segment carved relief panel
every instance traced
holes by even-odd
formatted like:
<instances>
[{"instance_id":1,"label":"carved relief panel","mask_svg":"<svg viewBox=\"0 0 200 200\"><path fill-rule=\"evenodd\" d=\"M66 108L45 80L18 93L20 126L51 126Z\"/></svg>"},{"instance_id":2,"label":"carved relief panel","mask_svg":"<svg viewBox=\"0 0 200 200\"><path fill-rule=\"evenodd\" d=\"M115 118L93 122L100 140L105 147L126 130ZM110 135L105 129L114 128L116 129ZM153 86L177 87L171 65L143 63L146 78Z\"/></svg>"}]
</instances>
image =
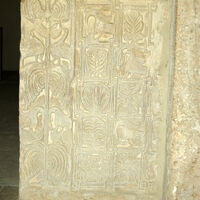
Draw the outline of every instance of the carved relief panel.
<instances>
[{"instance_id":1,"label":"carved relief panel","mask_svg":"<svg viewBox=\"0 0 200 200\"><path fill-rule=\"evenodd\" d=\"M43 0L26 0L21 2L22 22L21 55L21 63L20 72L21 76L20 85L20 137L21 147L20 164L21 168L20 175L20 199L35 199L34 192L29 191L41 186L69 187L70 183L71 143L72 137L71 133L72 121L70 117L71 111L70 83L73 77L74 62L73 57L74 52L73 27L74 25L72 13L73 9L73 2L66 0L53 0L49 1ZM37 192L38 199L43 199L44 193L39 196L41 192Z\"/></svg>"},{"instance_id":2,"label":"carved relief panel","mask_svg":"<svg viewBox=\"0 0 200 200\"><path fill-rule=\"evenodd\" d=\"M171 1L153 0L23 0L21 6L22 13L21 66L20 97L20 121L21 151L20 164L21 168L20 187L20 200L44 200L48 199L99 200L134 200L144 199L149 200L162 199L165 167L166 123L167 113L170 40Z\"/></svg>"}]
</instances>

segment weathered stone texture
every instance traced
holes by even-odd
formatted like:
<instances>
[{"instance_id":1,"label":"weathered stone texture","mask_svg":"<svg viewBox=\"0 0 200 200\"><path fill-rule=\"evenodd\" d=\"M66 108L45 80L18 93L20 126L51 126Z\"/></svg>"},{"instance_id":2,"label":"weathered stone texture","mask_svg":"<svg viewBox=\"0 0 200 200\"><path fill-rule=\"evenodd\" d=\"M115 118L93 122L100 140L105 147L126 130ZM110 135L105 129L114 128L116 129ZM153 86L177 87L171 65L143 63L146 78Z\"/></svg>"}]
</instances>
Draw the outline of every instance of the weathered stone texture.
<instances>
[{"instance_id":1,"label":"weathered stone texture","mask_svg":"<svg viewBox=\"0 0 200 200\"><path fill-rule=\"evenodd\" d=\"M170 86L172 79L172 65L170 53L173 48L170 44L170 28L172 21L172 0L23 0L21 3L22 23L20 82L20 200L161 200L164 194L168 194L168 199L188 199L192 198L188 191L193 191L185 187L199 173L195 164L199 158L197 154L198 150L197 119L199 115L197 105L198 95L197 68L199 51L197 45L199 41L198 31L199 27L196 20L198 1L182 1L178 4L177 23L177 37L174 85L174 107L172 113L173 119L168 161L169 176L168 183L168 193L164 193L163 189L167 178L164 179L166 168L166 144L167 124L169 113L168 106ZM189 164L195 166L190 169ZM189 174L189 170L196 170ZM190 152L194 153L193 159ZM176 173L177 166L180 170Z\"/></svg>"},{"instance_id":2,"label":"weathered stone texture","mask_svg":"<svg viewBox=\"0 0 200 200\"><path fill-rule=\"evenodd\" d=\"M175 67L174 76L173 99L172 124L172 131L170 137L168 154L169 152L169 169L168 180L169 178L168 187L169 187L168 196L169 200L200 200L200 109L199 105L200 99L200 35L200 0L178 0L177 4L176 23L176 34Z\"/></svg>"},{"instance_id":3,"label":"weathered stone texture","mask_svg":"<svg viewBox=\"0 0 200 200\"><path fill-rule=\"evenodd\" d=\"M20 141L21 145L20 156L20 200L41 200L46 199L44 191L41 196L39 191L33 189L39 186L45 187L49 186L58 188L62 187L68 189L71 184L71 165L72 143L72 101L71 82L73 78L74 64L74 12L74 2L69 0L26 0L21 2L22 24L21 53L20 82Z\"/></svg>"}]
</instances>

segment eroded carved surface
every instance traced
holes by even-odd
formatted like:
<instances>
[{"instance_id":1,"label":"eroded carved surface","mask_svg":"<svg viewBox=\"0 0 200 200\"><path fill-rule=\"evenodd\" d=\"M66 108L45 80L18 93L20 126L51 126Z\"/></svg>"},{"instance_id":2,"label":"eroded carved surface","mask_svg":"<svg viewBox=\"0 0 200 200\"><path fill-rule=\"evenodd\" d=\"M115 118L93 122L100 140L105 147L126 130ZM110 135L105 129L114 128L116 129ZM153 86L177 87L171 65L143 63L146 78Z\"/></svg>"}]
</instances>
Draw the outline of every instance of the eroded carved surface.
<instances>
[{"instance_id":1,"label":"eroded carved surface","mask_svg":"<svg viewBox=\"0 0 200 200\"><path fill-rule=\"evenodd\" d=\"M21 69L20 96L20 133L21 139L20 176L20 200L65 200L87 200L91 199L100 200L149 200L162 199L165 162L165 149L169 60L169 37L171 9L171 1L154 0L39 0L24 0L21 5L22 11Z\"/></svg>"},{"instance_id":2,"label":"eroded carved surface","mask_svg":"<svg viewBox=\"0 0 200 200\"><path fill-rule=\"evenodd\" d=\"M35 194L28 192L30 187L47 186L64 187L68 188L71 183L70 178L71 164L72 124L71 113L72 105L72 100L70 92L70 86L73 76L74 63L73 58L74 51L73 32L73 19L72 15L73 7L73 3L68 0L26 0L21 2L22 22L21 55L21 63L20 72L21 76L20 87L20 139L21 145L20 168L20 199L35 199L34 195L39 195L39 193ZM47 197L43 197L37 198L44 199Z\"/></svg>"}]
</instances>

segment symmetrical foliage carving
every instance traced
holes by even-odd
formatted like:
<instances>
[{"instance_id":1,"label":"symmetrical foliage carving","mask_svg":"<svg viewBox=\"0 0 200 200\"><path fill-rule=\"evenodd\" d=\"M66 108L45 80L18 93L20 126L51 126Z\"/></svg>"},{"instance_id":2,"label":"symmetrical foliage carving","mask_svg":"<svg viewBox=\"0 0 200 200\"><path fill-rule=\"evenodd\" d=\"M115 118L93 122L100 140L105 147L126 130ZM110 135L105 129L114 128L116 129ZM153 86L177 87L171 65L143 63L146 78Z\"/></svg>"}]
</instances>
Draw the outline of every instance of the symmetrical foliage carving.
<instances>
[{"instance_id":1,"label":"symmetrical foliage carving","mask_svg":"<svg viewBox=\"0 0 200 200\"><path fill-rule=\"evenodd\" d=\"M142 33L143 33L144 28L144 24L142 15L137 11L133 10L132 12L131 9L128 13L124 14L124 39L128 41L132 41L136 42L141 40L145 38L142 37L144 37Z\"/></svg>"},{"instance_id":2,"label":"symmetrical foliage carving","mask_svg":"<svg viewBox=\"0 0 200 200\"><path fill-rule=\"evenodd\" d=\"M88 70L90 73L92 78L93 77L102 77L103 75L106 76L107 69L107 58L108 54L106 50L102 49L91 49L87 51L87 58Z\"/></svg>"},{"instance_id":3,"label":"symmetrical foliage carving","mask_svg":"<svg viewBox=\"0 0 200 200\"><path fill-rule=\"evenodd\" d=\"M20 161L21 171L20 200L87 200L91 199L100 200L141 200L150 200L161 199L163 193L162 188L164 173L166 116L167 116L168 65L169 53L170 1L154 0L48 0L23 0L21 4L22 12L21 66L20 97L20 119L21 153Z\"/></svg>"},{"instance_id":4,"label":"symmetrical foliage carving","mask_svg":"<svg viewBox=\"0 0 200 200\"><path fill-rule=\"evenodd\" d=\"M73 2L66 0L26 0L21 2L22 22L21 55L21 63L20 72L21 76L20 85L20 131L21 151L20 164L21 168L20 179L20 199L29 200L35 200L34 193L30 193L30 197L27 197L26 191L35 186L40 187L69 187L70 183L69 179L71 167L70 161L72 134L71 136L72 122L70 117L71 113L71 107L72 99L70 95L70 83L73 77L74 49L74 44L72 39L73 35L73 16L72 18ZM40 198L38 192L38 199L44 199L48 198L43 194Z\"/></svg>"}]
</instances>

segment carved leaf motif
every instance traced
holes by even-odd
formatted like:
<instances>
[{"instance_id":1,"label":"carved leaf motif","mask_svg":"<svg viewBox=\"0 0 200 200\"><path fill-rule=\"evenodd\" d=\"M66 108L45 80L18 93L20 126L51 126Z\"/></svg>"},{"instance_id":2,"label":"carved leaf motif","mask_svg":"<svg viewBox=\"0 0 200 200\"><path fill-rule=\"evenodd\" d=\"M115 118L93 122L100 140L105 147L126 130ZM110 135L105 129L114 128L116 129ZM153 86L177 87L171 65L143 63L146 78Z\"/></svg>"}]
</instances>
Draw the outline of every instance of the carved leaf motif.
<instances>
[{"instance_id":1,"label":"carved leaf motif","mask_svg":"<svg viewBox=\"0 0 200 200\"><path fill-rule=\"evenodd\" d=\"M90 111L105 112L105 111L108 107L110 99L110 96L108 90L104 87L100 86L97 86L93 87L87 87L83 90L82 95L82 104L83 106L86 111Z\"/></svg>"},{"instance_id":2,"label":"carved leaf motif","mask_svg":"<svg viewBox=\"0 0 200 200\"><path fill-rule=\"evenodd\" d=\"M90 50L88 53L88 64L91 69L91 70L99 72L103 71L104 68L107 60L107 52L105 50L99 49L95 49L97 50Z\"/></svg>"},{"instance_id":3,"label":"carved leaf motif","mask_svg":"<svg viewBox=\"0 0 200 200\"><path fill-rule=\"evenodd\" d=\"M132 40L135 37L139 37L142 33L144 26L142 14L141 16L138 12L135 11L125 15L124 29L125 35L126 36L128 40Z\"/></svg>"}]
</instances>

